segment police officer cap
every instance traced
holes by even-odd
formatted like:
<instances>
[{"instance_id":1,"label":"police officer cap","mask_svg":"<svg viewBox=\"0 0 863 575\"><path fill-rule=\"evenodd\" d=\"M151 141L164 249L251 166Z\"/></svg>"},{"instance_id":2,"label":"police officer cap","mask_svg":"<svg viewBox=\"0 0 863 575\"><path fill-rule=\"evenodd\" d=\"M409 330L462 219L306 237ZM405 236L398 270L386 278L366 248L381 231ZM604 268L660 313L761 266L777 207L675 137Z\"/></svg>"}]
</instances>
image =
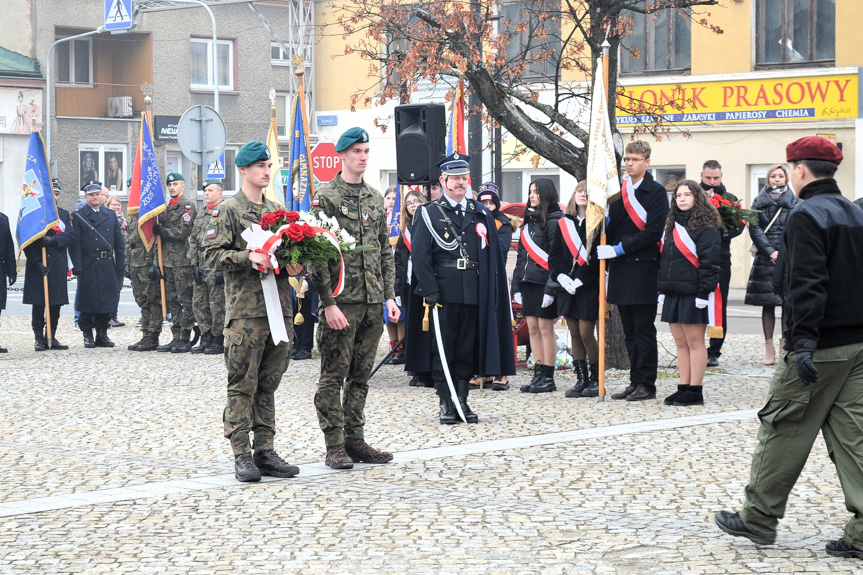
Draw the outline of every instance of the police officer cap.
<instances>
[{"instance_id":1,"label":"police officer cap","mask_svg":"<svg viewBox=\"0 0 863 575\"><path fill-rule=\"evenodd\" d=\"M173 173L169 173L166 179L166 182L169 183L176 181L184 181L184 179L183 175L177 172L171 172Z\"/></svg>"},{"instance_id":2,"label":"police officer cap","mask_svg":"<svg viewBox=\"0 0 863 575\"><path fill-rule=\"evenodd\" d=\"M808 136L799 139L791 143L786 146L786 156L788 162L795 162L803 160L815 160L832 162L839 165L843 158L843 154L835 144L825 138L818 136Z\"/></svg>"},{"instance_id":3,"label":"police officer cap","mask_svg":"<svg viewBox=\"0 0 863 575\"><path fill-rule=\"evenodd\" d=\"M56 178L52 178L52 187L53 191L60 192L61 190L60 184L58 178L54 177Z\"/></svg>"},{"instance_id":4,"label":"police officer cap","mask_svg":"<svg viewBox=\"0 0 863 575\"><path fill-rule=\"evenodd\" d=\"M95 193L102 193L102 183L97 181L90 181L82 187L82 191L86 194Z\"/></svg>"},{"instance_id":5,"label":"police officer cap","mask_svg":"<svg viewBox=\"0 0 863 575\"><path fill-rule=\"evenodd\" d=\"M367 132L361 128L357 127L353 127L344 132L339 138L335 147L335 152L340 152L345 150L356 143L365 143L369 142L369 136Z\"/></svg>"},{"instance_id":6,"label":"police officer cap","mask_svg":"<svg viewBox=\"0 0 863 575\"><path fill-rule=\"evenodd\" d=\"M500 208L500 198L498 186L492 182L485 182L479 188L478 197L477 199L481 202L490 200L494 202L496 210Z\"/></svg>"},{"instance_id":7,"label":"police officer cap","mask_svg":"<svg viewBox=\"0 0 863 575\"><path fill-rule=\"evenodd\" d=\"M210 178L205 180L204 181L201 189L204 190L210 185L215 184L219 184L217 185L222 186L222 179L214 178Z\"/></svg>"},{"instance_id":8,"label":"police officer cap","mask_svg":"<svg viewBox=\"0 0 863 575\"><path fill-rule=\"evenodd\" d=\"M235 158L235 165L239 167L245 167L260 161L270 160L271 156L270 152L266 145L258 141L252 141L244 145L238 152Z\"/></svg>"},{"instance_id":9,"label":"police officer cap","mask_svg":"<svg viewBox=\"0 0 863 575\"><path fill-rule=\"evenodd\" d=\"M470 169L467 156L456 152L446 158L437 164L440 168L443 175L454 176L468 174L470 173Z\"/></svg>"}]
</instances>

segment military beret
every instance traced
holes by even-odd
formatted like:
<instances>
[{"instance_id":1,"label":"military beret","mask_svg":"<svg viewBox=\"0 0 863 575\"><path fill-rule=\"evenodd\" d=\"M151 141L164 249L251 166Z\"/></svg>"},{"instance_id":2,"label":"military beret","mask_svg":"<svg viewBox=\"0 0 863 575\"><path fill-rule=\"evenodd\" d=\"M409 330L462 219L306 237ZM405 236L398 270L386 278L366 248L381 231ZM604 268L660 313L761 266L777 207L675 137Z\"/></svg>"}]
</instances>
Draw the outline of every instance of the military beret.
<instances>
[{"instance_id":1,"label":"military beret","mask_svg":"<svg viewBox=\"0 0 863 575\"><path fill-rule=\"evenodd\" d=\"M102 183L97 181L90 181L84 185L81 189L85 194L96 193L102 193Z\"/></svg>"},{"instance_id":2,"label":"military beret","mask_svg":"<svg viewBox=\"0 0 863 575\"><path fill-rule=\"evenodd\" d=\"M214 178L210 178L205 180L204 181L201 189L204 190L210 185L214 184L218 184L220 186L224 185L222 179Z\"/></svg>"},{"instance_id":3,"label":"military beret","mask_svg":"<svg viewBox=\"0 0 863 575\"><path fill-rule=\"evenodd\" d=\"M369 142L369 137L367 132L361 128L357 127L353 127L344 132L339 138L335 147L335 152L340 152L345 150L356 143L365 143Z\"/></svg>"},{"instance_id":4,"label":"military beret","mask_svg":"<svg viewBox=\"0 0 863 575\"><path fill-rule=\"evenodd\" d=\"M176 181L184 181L184 179L183 175L177 172L170 172L166 178L166 182L169 183Z\"/></svg>"},{"instance_id":5,"label":"military beret","mask_svg":"<svg viewBox=\"0 0 863 575\"><path fill-rule=\"evenodd\" d=\"M437 164L440 168L443 175L449 175L451 176L469 174L470 173L470 169L467 156L455 152Z\"/></svg>"},{"instance_id":6,"label":"military beret","mask_svg":"<svg viewBox=\"0 0 863 575\"><path fill-rule=\"evenodd\" d=\"M832 162L839 165L843 158L843 154L835 144L825 138L818 136L808 136L799 139L791 143L786 146L786 157L788 162L795 162L803 160L815 160Z\"/></svg>"},{"instance_id":7,"label":"military beret","mask_svg":"<svg viewBox=\"0 0 863 575\"><path fill-rule=\"evenodd\" d=\"M244 145L238 152L235 158L235 165L239 167L244 167L260 161L270 160L271 156L270 151L265 144L258 141L252 141Z\"/></svg>"},{"instance_id":8,"label":"military beret","mask_svg":"<svg viewBox=\"0 0 863 575\"><path fill-rule=\"evenodd\" d=\"M58 178L54 177L56 178L52 178L52 187L53 191L55 191L60 192L61 190L60 184Z\"/></svg>"}]
</instances>

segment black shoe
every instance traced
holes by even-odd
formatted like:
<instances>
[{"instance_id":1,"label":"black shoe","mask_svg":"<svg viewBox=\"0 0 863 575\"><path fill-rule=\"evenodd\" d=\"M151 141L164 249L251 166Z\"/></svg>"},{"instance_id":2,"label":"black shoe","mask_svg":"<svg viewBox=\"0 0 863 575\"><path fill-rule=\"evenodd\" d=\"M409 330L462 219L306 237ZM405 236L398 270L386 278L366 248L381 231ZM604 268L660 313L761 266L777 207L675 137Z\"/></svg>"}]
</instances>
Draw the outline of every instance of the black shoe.
<instances>
[{"instance_id":1,"label":"black shoe","mask_svg":"<svg viewBox=\"0 0 863 575\"><path fill-rule=\"evenodd\" d=\"M211 344L204 350L204 354L209 355L219 354L223 354L225 350L224 345L224 338L223 334L218 336L214 336Z\"/></svg>"},{"instance_id":2,"label":"black shoe","mask_svg":"<svg viewBox=\"0 0 863 575\"><path fill-rule=\"evenodd\" d=\"M124 322L120 322L116 317L114 317L109 320L109 324L108 324L110 328L114 328L126 326Z\"/></svg>"},{"instance_id":3,"label":"black shoe","mask_svg":"<svg viewBox=\"0 0 863 575\"><path fill-rule=\"evenodd\" d=\"M161 345L157 347L156 351L161 352L170 352L173 348L178 342L180 340L173 338L169 343Z\"/></svg>"},{"instance_id":4,"label":"black shoe","mask_svg":"<svg viewBox=\"0 0 863 575\"><path fill-rule=\"evenodd\" d=\"M690 387L673 401L673 406L688 406L703 405L704 402L703 397L703 391L701 386L688 386Z\"/></svg>"},{"instance_id":5,"label":"black shoe","mask_svg":"<svg viewBox=\"0 0 863 575\"><path fill-rule=\"evenodd\" d=\"M196 354L204 353L205 349L211 345L213 341L213 335L209 331L201 335L200 339L197 345L191 348L191 353Z\"/></svg>"},{"instance_id":6,"label":"black shoe","mask_svg":"<svg viewBox=\"0 0 863 575\"><path fill-rule=\"evenodd\" d=\"M528 393L530 391L530 387L537 382L542 378L542 364L534 364L534 373L533 377L529 383L524 385L520 386L520 392L524 393Z\"/></svg>"},{"instance_id":7,"label":"black shoe","mask_svg":"<svg viewBox=\"0 0 863 575\"><path fill-rule=\"evenodd\" d=\"M130 351L139 351L138 346L139 348L139 345L143 344L147 338L146 334L142 336L142 337L139 341L129 345L127 348Z\"/></svg>"},{"instance_id":8,"label":"black shoe","mask_svg":"<svg viewBox=\"0 0 863 575\"><path fill-rule=\"evenodd\" d=\"M421 386L421 384L418 376L413 376L409 382L409 387L417 387Z\"/></svg>"},{"instance_id":9,"label":"black shoe","mask_svg":"<svg viewBox=\"0 0 863 575\"><path fill-rule=\"evenodd\" d=\"M6 353L9 351L6 348L0 347L0 353Z\"/></svg>"},{"instance_id":10,"label":"black shoe","mask_svg":"<svg viewBox=\"0 0 863 575\"><path fill-rule=\"evenodd\" d=\"M61 343L55 338L49 338L48 343L50 349L55 350L68 350L69 348L68 346Z\"/></svg>"},{"instance_id":11,"label":"black shoe","mask_svg":"<svg viewBox=\"0 0 863 575\"><path fill-rule=\"evenodd\" d=\"M581 397L584 390L588 385L587 362L586 360L576 360L574 363L574 371L577 377L577 382L575 386L565 392L565 397L569 398Z\"/></svg>"},{"instance_id":12,"label":"black shoe","mask_svg":"<svg viewBox=\"0 0 863 575\"><path fill-rule=\"evenodd\" d=\"M775 542L775 538L769 539L761 537L755 534L748 529L743 522L738 512L732 512L721 510L716 513L714 518L717 525L721 530L733 536L744 537L759 545L771 545Z\"/></svg>"},{"instance_id":13,"label":"black shoe","mask_svg":"<svg viewBox=\"0 0 863 575\"><path fill-rule=\"evenodd\" d=\"M675 400L682 395L685 391L689 389L689 384L679 384L677 387L677 391L671 395L664 399L664 405L673 405Z\"/></svg>"},{"instance_id":14,"label":"black shoe","mask_svg":"<svg viewBox=\"0 0 863 575\"><path fill-rule=\"evenodd\" d=\"M262 475L283 478L289 478L298 474L300 470L297 466L289 464L282 459L274 450L255 450L253 458L253 462Z\"/></svg>"},{"instance_id":15,"label":"black shoe","mask_svg":"<svg viewBox=\"0 0 863 575\"><path fill-rule=\"evenodd\" d=\"M256 467L251 453L245 453L235 457L235 476L238 481L243 482L257 482L261 480L261 471Z\"/></svg>"},{"instance_id":16,"label":"black shoe","mask_svg":"<svg viewBox=\"0 0 863 575\"><path fill-rule=\"evenodd\" d=\"M191 351L191 343L187 340L178 340L176 344L170 349L171 353L186 353Z\"/></svg>"},{"instance_id":17,"label":"black shoe","mask_svg":"<svg viewBox=\"0 0 863 575\"><path fill-rule=\"evenodd\" d=\"M467 403L467 398L469 395L469 380L457 380L454 385L461 410L465 418L465 422L471 424L478 423L478 416L474 413L472 411Z\"/></svg>"},{"instance_id":18,"label":"black shoe","mask_svg":"<svg viewBox=\"0 0 863 575\"><path fill-rule=\"evenodd\" d=\"M655 399L656 395L656 391L644 385L639 385L634 392L627 397L626 401L632 402L648 400Z\"/></svg>"},{"instance_id":19,"label":"black shoe","mask_svg":"<svg viewBox=\"0 0 863 575\"><path fill-rule=\"evenodd\" d=\"M628 398L628 396L635 392L638 386L632 383L621 392L610 395L613 400L623 400Z\"/></svg>"},{"instance_id":20,"label":"black shoe","mask_svg":"<svg viewBox=\"0 0 863 575\"><path fill-rule=\"evenodd\" d=\"M155 351L159 346L157 333L152 335L145 336L142 340L137 346L137 351L144 352L151 351Z\"/></svg>"},{"instance_id":21,"label":"black shoe","mask_svg":"<svg viewBox=\"0 0 863 575\"><path fill-rule=\"evenodd\" d=\"M598 381L587 386L581 393L581 397L599 397L599 386Z\"/></svg>"},{"instance_id":22,"label":"black shoe","mask_svg":"<svg viewBox=\"0 0 863 575\"><path fill-rule=\"evenodd\" d=\"M292 354L291 359L294 360L307 360L312 358L312 355L310 351L300 349L296 349Z\"/></svg>"},{"instance_id":23,"label":"black shoe","mask_svg":"<svg viewBox=\"0 0 863 575\"><path fill-rule=\"evenodd\" d=\"M355 462L371 464L381 464L390 462L394 459L392 453L378 450L370 446L363 439L350 438L346 438L344 446L346 454Z\"/></svg>"},{"instance_id":24,"label":"black shoe","mask_svg":"<svg viewBox=\"0 0 863 575\"><path fill-rule=\"evenodd\" d=\"M707 361L707 367L718 367L719 365L719 358L716 356L709 355Z\"/></svg>"},{"instance_id":25,"label":"black shoe","mask_svg":"<svg viewBox=\"0 0 863 575\"><path fill-rule=\"evenodd\" d=\"M829 555L837 557L863 559L863 550L854 547L850 545L843 539L838 539L827 543L825 549Z\"/></svg>"},{"instance_id":26,"label":"black shoe","mask_svg":"<svg viewBox=\"0 0 863 575\"><path fill-rule=\"evenodd\" d=\"M96 347L103 347L110 348L115 346L114 342L109 339L107 333L107 328L96 329L96 335L94 343Z\"/></svg>"},{"instance_id":27,"label":"black shoe","mask_svg":"<svg viewBox=\"0 0 863 575\"><path fill-rule=\"evenodd\" d=\"M440 424L447 425L452 425L458 423L459 420L452 402L447 396L447 399L440 399L440 413L439 418Z\"/></svg>"},{"instance_id":28,"label":"black shoe","mask_svg":"<svg viewBox=\"0 0 863 575\"><path fill-rule=\"evenodd\" d=\"M45 336L40 334L35 336L34 350L37 352L45 351L49 349L47 340Z\"/></svg>"},{"instance_id":29,"label":"black shoe","mask_svg":"<svg viewBox=\"0 0 863 575\"><path fill-rule=\"evenodd\" d=\"M89 349L96 347L93 337L92 330L84 331L83 332L84 347Z\"/></svg>"}]
</instances>

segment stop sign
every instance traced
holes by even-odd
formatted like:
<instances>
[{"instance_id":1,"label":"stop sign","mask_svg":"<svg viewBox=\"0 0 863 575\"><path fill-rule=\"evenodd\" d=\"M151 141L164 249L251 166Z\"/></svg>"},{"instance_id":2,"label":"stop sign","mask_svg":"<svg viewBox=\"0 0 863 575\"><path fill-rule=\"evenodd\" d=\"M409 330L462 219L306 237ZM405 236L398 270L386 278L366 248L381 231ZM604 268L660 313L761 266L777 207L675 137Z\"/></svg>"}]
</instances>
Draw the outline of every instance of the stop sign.
<instances>
[{"instance_id":1,"label":"stop sign","mask_svg":"<svg viewBox=\"0 0 863 575\"><path fill-rule=\"evenodd\" d=\"M341 159L335 149L334 143L320 143L315 146L311 153L311 162L313 173L316 179L321 182L328 182L332 180L341 169Z\"/></svg>"}]
</instances>

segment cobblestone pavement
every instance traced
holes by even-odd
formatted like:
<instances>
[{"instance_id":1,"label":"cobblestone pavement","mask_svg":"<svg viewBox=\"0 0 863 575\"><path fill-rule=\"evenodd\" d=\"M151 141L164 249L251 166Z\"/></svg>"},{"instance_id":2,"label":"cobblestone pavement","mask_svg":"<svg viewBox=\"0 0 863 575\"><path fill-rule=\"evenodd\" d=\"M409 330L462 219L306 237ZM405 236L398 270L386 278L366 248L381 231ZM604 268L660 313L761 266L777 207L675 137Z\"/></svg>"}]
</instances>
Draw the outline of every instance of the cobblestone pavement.
<instances>
[{"instance_id":1,"label":"cobblestone pavement","mask_svg":"<svg viewBox=\"0 0 863 575\"><path fill-rule=\"evenodd\" d=\"M730 335L719 368L710 370L705 386L706 405L696 408L667 407L660 400L677 386L673 366L661 377L658 401L639 403L564 398L563 391L574 383L570 371L558 376L558 392L534 395L517 392L527 373L512 379L510 391L472 391L470 404L480 417L480 425L439 426L433 389L410 388L399 366L384 366L373 379L367 407L367 440L396 454L392 464L335 472L323 466L324 443L312 405L318 360L293 362L277 394L278 422L277 451L302 468L299 477L242 486L234 480L229 444L222 436L225 372L222 357L128 352L124 347L139 337L130 317L125 328L110 330L117 348L84 350L67 317L61 320L60 340L71 345L70 351L34 353L28 317L2 317L0 343L10 351L0 356L4 392L0 397L0 573L437 573L862 573L863 562L826 556L824 542L839 537L847 515L835 471L819 441L792 495L776 546L762 547L720 533L711 520L715 510L740 507L757 426L756 411L764 401L771 369L760 364L763 342L756 336ZM674 366L670 336L660 333L660 365ZM626 385L620 374L610 374L609 393Z\"/></svg>"}]
</instances>

